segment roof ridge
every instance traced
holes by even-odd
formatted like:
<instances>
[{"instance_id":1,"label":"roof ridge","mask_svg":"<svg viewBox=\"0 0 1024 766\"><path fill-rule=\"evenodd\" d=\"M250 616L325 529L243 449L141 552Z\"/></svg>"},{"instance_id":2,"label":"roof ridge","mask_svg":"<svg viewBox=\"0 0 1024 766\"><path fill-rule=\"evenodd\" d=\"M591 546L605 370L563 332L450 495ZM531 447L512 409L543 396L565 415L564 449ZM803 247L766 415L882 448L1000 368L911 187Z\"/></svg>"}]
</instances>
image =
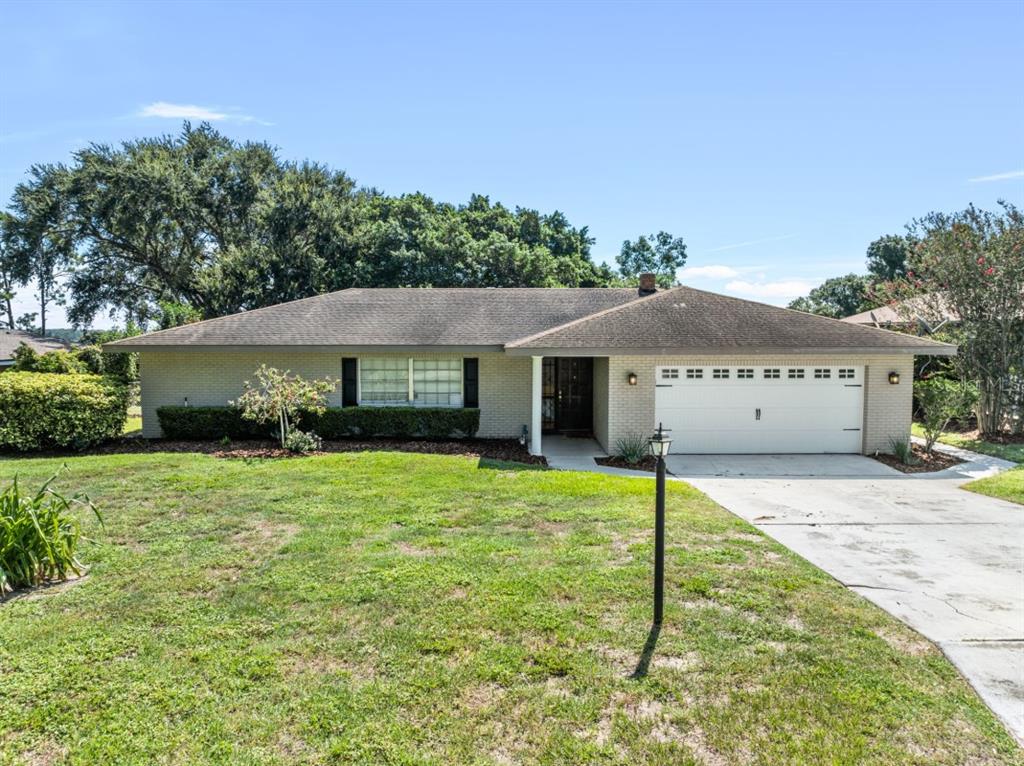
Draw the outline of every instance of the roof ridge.
<instances>
[{"instance_id":1,"label":"roof ridge","mask_svg":"<svg viewBox=\"0 0 1024 766\"><path fill-rule=\"evenodd\" d=\"M507 348L514 348L526 343L536 340L546 335L613 313L649 300L653 298L666 295L679 289L682 286L674 286L663 290L654 292L649 295L638 295L635 299L570 321L528 336L503 344Z\"/></svg>"},{"instance_id":2,"label":"roof ridge","mask_svg":"<svg viewBox=\"0 0 1024 766\"><path fill-rule=\"evenodd\" d=\"M907 333L875 327L869 327L843 321L843 318L836 318L776 305L723 294L684 285L679 285L690 290L715 296L720 298L763 306L785 312L815 319L838 323L847 327L855 327L870 333L884 333L904 338L911 337L932 344L949 347L956 345L944 342L936 341Z\"/></svg>"}]
</instances>

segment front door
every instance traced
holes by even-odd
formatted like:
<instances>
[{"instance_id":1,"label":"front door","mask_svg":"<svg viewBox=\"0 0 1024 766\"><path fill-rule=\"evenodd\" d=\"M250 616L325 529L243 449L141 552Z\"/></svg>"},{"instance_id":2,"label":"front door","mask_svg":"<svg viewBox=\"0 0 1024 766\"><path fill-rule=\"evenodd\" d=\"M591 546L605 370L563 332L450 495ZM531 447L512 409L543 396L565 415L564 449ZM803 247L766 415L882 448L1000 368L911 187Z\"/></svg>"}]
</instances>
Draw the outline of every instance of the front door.
<instances>
[{"instance_id":1,"label":"front door","mask_svg":"<svg viewBox=\"0 0 1024 766\"><path fill-rule=\"evenodd\" d=\"M555 430L564 433L591 433L593 425L593 370L592 359L588 357L562 357L556 359L555 422Z\"/></svg>"}]
</instances>

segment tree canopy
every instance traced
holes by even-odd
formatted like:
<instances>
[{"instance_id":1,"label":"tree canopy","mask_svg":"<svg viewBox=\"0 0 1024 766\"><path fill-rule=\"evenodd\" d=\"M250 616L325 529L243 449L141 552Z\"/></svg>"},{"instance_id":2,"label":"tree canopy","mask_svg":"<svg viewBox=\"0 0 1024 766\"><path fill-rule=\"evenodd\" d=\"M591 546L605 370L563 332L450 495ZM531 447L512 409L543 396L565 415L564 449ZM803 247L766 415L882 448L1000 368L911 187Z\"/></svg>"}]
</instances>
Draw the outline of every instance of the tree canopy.
<instances>
[{"instance_id":1,"label":"tree canopy","mask_svg":"<svg viewBox=\"0 0 1024 766\"><path fill-rule=\"evenodd\" d=\"M627 280L634 279L643 273L654 273L660 287L668 287L676 283L677 272L686 263L686 247L682 238L674 237L663 230L656 234L642 235L634 241L627 240L623 242L617 261L621 276Z\"/></svg>"},{"instance_id":2,"label":"tree canopy","mask_svg":"<svg viewBox=\"0 0 1024 766\"><path fill-rule=\"evenodd\" d=\"M808 296L799 298L789 304L789 308L835 318L846 317L872 308L875 304L870 300L868 293L871 282L869 278L851 273L844 276L827 279L822 285L811 290Z\"/></svg>"},{"instance_id":3,"label":"tree canopy","mask_svg":"<svg viewBox=\"0 0 1024 766\"><path fill-rule=\"evenodd\" d=\"M0 278L11 272L15 282L36 278L44 317L46 303L64 299L60 289L67 287L70 320L86 326L101 312L124 312L130 322L183 321L217 316L343 288L365 286L602 286L616 278L612 270L591 260L592 239L586 227L574 227L562 213L507 207L476 194L464 206L435 201L422 193L391 196L358 185L346 174L312 162L286 162L266 143L237 143L206 124L195 128L186 122L181 134L126 142L118 146L95 144L76 152L70 165L37 165L13 194L10 221L5 220Z\"/></svg>"}]
</instances>

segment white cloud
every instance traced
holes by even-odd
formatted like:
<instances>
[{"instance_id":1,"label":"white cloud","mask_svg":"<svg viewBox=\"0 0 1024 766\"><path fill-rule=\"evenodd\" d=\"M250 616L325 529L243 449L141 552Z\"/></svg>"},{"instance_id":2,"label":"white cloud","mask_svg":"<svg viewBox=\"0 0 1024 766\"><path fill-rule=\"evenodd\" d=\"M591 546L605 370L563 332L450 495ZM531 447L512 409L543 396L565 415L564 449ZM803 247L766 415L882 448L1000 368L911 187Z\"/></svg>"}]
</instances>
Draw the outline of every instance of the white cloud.
<instances>
[{"instance_id":1,"label":"white cloud","mask_svg":"<svg viewBox=\"0 0 1024 766\"><path fill-rule=\"evenodd\" d=\"M740 242L714 248L704 251L707 253L712 253L732 250L755 245L786 240L794 238L798 235L795 234L784 235L764 238Z\"/></svg>"},{"instance_id":2,"label":"white cloud","mask_svg":"<svg viewBox=\"0 0 1024 766\"><path fill-rule=\"evenodd\" d=\"M739 280L735 280L725 284L725 291L746 296L767 299L783 300L796 298L806 294L817 285L816 284L800 280L788 280L769 282L750 282Z\"/></svg>"},{"instance_id":3,"label":"white cloud","mask_svg":"<svg viewBox=\"0 0 1024 766\"><path fill-rule=\"evenodd\" d=\"M227 113L196 105L186 104L174 104L160 101L149 104L141 109L137 116L147 118L152 117L170 119L190 119L208 121L221 121L230 118Z\"/></svg>"},{"instance_id":4,"label":"white cloud","mask_svg":"<svg viewBox=\"0 0 1024 766\"><path fill-rule=\"evenodd\" d=\"M968 179L968 183L974 183L993 182L1024 178L1024 170L1015 170L991 175L972 178Z\"/></svg>"},{"instance_id":5,"label":"white cloud","mask_svg":"<svg viewBox=\"0 0 1024 766\"><path fill-rule=\"evenodd\" d=\"M696 279L703 278L710 279L728 279L736 277L740 275L740 271L734 268L723 265L694 266L689 266L682 269L679 276L682 280L687 278Z\"/></svg>"}]
</instances>

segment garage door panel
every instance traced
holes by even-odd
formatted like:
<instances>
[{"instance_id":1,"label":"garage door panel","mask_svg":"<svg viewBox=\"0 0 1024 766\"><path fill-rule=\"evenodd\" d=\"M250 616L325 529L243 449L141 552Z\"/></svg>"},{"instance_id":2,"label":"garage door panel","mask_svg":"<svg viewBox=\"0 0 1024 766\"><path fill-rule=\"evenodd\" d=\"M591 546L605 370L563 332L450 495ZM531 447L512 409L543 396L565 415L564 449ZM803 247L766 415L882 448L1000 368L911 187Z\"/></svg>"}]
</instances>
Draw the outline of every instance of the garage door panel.
<instances>
[{"instance_id":1,"label":"garage door panel","mask_svg":"<svg viewBox=\"0 0 1024 766\"><path fill-rule=\"evenodd\" d=\"M861 448L861 426L863 414L863 368L851 366L811 367L794 365L778 367L657 367L656 420L672 431L674 453L688 453L859 452Z\"/></svg>"}]
</instances>

